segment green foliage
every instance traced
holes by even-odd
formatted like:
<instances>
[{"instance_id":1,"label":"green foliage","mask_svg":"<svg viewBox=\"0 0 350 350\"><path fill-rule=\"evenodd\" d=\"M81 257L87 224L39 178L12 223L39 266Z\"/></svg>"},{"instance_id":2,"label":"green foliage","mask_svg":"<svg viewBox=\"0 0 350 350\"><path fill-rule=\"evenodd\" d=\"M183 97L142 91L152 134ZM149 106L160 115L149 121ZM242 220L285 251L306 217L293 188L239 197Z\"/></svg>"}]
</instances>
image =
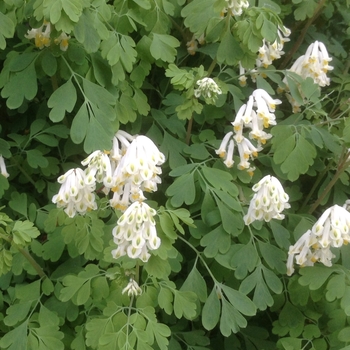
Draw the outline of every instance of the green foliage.
<instances>
[{"instance_id":1,"label":"green foliage","mask_svg":"<svg viewBox=\"0 0 350 350\"><path fill-rule=\"evenodd\" d=\"M240 13L235 1L215 0L136 0L132 1L82 0L0 0L0 350L64 350L139 350L282 349L327 350L348 349L350 341L350 249L345 238L341 248L330 247L334 256L328 266L308 258L304 265L294 264L295 272L288 277L286 265L291 246L307 231L326 209L335 204L342 206L349 197L349 153L350 137L349 106L350 76L348 71L349 35L349 2L254 0ZM110 206L109 201L125 183L115 183L111 189L101 180L92 185L97 208L69 218L60 199L57 206L51 201L61 188L56 179L72 168L83 168L81 161L98 149L113 158L111 165L114 175L119 160L114 135L120 129L134 135L147 135L165 156L166 162L153 174L158 193L145 193L147 203L156 210L155 226L161 245L151 252L148 260L132 259L129 252L117 259L113 257L117 244L112 232L123 212ZM252 187L267 174L279 179L288 196L290 205L283 220L257 221L245 226L244 218L253 195ZM331 65L309 77L299 75L292 65L316 40L324 44L332 61L323 52L318 65ZM260 101L253 102L260 124L232 125L240 108L257 88L264 90L277 102L263 109ZM221 93L198 95L199 81L210 77ZM228 167L230 149L221 142L228 132L234 132L232 167ZM240 131L258 151L247 150L238 137ZM265 140L248 133L264 124ZM346 229L337 227L329 234L347 237ZM312 56L298 68L306 69L316 59ZM319 85L316 80L325 74L331 79ZM90 172L106 171L106 163L99 169L91 167ZM262 60L268 52L271 63ZM290 37L284 27L291 29Z\"/></svg>"}]
</instances>

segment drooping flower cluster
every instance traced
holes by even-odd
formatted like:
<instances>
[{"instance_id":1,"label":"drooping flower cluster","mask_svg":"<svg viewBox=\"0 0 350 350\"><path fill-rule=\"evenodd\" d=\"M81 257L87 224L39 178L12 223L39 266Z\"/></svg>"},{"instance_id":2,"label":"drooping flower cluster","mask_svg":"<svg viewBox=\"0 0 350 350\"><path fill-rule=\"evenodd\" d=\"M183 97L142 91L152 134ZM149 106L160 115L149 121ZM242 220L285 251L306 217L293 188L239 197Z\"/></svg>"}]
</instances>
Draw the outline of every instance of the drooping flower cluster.
<instances>
[{"instance_id":1,"label":"drooping flower cluster","mask_svg":"<svg viewBox=\"0 0 350 350\"><path fill-rule=\"evenodd\" d=\"M142 290L139 286L137 282L132 278L130 278L129 281L128 285L122 290L122 294L123 294L127 293L129 297L141 295L142 294Z\"/></svg>"},{"instance_id":2,"label":"drooping flower cluster","mask_svg":"<svg viewBox=\"0 0 350 350\"><path fill-rule=\"evenodd\" d=\"M263 130L276 123L274 112L276 105L281 103L281 101L277 99L273 99L264 89L256 89L250 97L247 104L242 105L237 114L235 120L231 123L233 126L233 130L226 134L221 143L219 149L215 151L220 157L224 159L224 164L228 167L232 167L234 163L233 156L235 145L237 146L240 159L238 167L241 170L245 169L249 172L253 172L255 168L251 167L249 160L257 157L258 153L266 142L272 135ZM250 129L249 136L248 134L249 139L243 135L243 129L246 128ZM254 140L256 142L256 146L254 146L250 140Z\"/></svg>"},{"instance_id":3,"label":"drooping flower cluster","mask_svg":"<svg viewBox=\"0 0 350 350\"><path fill-rule=\"evenodd\" d=\"M294 266L294 262L302 267L307 266L313 266L316 262L320 262L327 266L332 266L332 259L336 256L332 253L331 248L338 248L349 243L350 241L350 214L346 209L336 205L334 205L326 210L313 226L313 227L302 235L294 245L290 246L288 254L287 267L287 274L292 275L295 271Z\"/></svg>"},{"instance_id":4,"label":"drooping flower cluster","mask_svg":"<svg viewBox=\"0 0 350 350\"><path fill-rule=\"evenodd\" d=\"M126 255L134 259L139 258L146 263L150 257L149 250L155 250L159 248L161 241L157 235L154 217L156 215L156 211L143 202L133 202L119 219L116 226L112 232L114 240L118 247L112 251L113 258L117 258Z\"/></svg>"},{"instance_id":5,"label":"drooping flower cluster","mask_svg":"<svg viewBox=\"0 0 350 350\"><path fill-rule=\"evenodd\" d=\"M5 178L9 177L9 173L7 171L5 161L2 155L0 155L0 169L1 175L5 177Z\"/></svg>"},{"instance_id":6,"label":"drooping flower cluster","mask_svg":"<svg viewBox=\"0 0 350 350\"><path fill-rule=\"evenodd\" d=\"M94 192L97 184L102 184L101 190L107 195L112 191L113 195L110 201L110 206L121 211L125 211L113 230L114 242L119 246L113 253L116 258L126 254L132 258L139 258L143 261L147 261L150 257L149 250L157 249L160 244L160 240L156 233L155 222L153 217L157 213L142 201L146 199L143 191L152 192L157 191L157 186L161 181L160 177L161 171L160 167L165 161L165 157L148 137L141 135L133 136L123 131L118 131L113 138L113 145L110 151L95 151L82 161L82 165L86 166L86 170L78 169L72 169L57 179L61 186L59 192L51 199L59 207L64 209L68 216L74 217L77 213L83 215L89 210L97 209Z\"/></svg>"},{"instance_id":7,"label":"drooping flower cluster","mask_svg":"<svg viewBox=\"0 0 350 350\"><path fill-rule=\"evenodd\" d=\"M51 45L51 37L50 39L51 31L51 23L44 21L43 25L41 27L32 29L27 31L27 34L24 36L28 39L34 39L35 45L37 47L41 49L42 49ZM60 45L60 49L63 51L66 51L68 47L68 40L71 38L66 33L62 32L58 37L53 40L56 45Z\"/></svg>"},{"instance_id":8,"label":"drooping flower cluster","mask_svg":"<svg viewBox=\"0 0 350 350\"><path fill-rule=\"evenodd\" d=\"M242 15L244 9L248 8L249 7L249 3L248 0L226 0L227 6L223 9L222 14L227 13L234 16L238 16Z\"/></svg>"},{"instance_id":9,"label":"drooping flower cluster","mask_svg":"<svg viewBox=\"0 0 350 350\"><path fill-rule=\"evenodd\" d=\"M279 26L277 32L278 37L272 44L264 39L263 40L263 45L259 49L259 53L258 58L256 62L256 66L258 67L262 66L266 68L273 63L273 61L280 58L284 53L283 49L285 42L291 41L288 37L291 32L288 28Z\"/></svg>"},{"instance_id":10,"label":"drooping flower cluster","mask_svg":"<svg viewBox=\"0 0 350 350\"><path fill-rule=\"evenodd\" d=\"M322 42L316 41L310 45L306 51L305 55L300 56L293 64L289 71L295 73L299 75L305 79L309 77L313 79L315 84L318 84L321 88L330 84L330 80L326 73L334 68L328 64L333 59L329 55L325 46ZM289 88L286 78L282 81L287 85L287 93L286 95L293 108L293 111L296 112L300 111L300 106L288 92ZM302 95L302 92L300 88L299 90Z\"/></svg>"},{"instance_id":11,"label":"drooping flower cluster","mask_svg":"<svg viewBox=\"0 0 350 350\"><path fill-rule=\"evenodd\" d=\"M52 202L56 204L58 208L65 208L64 210L69 217L74 217L77 213L84 215L89 210L97 210L97 205L95 201L95 195L93 192L96 187L96 181L89 179L86 175L85 171L79 168L74 169L71 169L59 177L57 181L61 184L59 191L52 199Z\"/></svg>"},{"instance_id":12,"label":"drooping flower cluster","mask_svg":"<svg viewBox=\"0 0 350 350\"><path fill-rule=\"evenodd\" d=\"M282 214L283 210L290 208L290 204L288 203L289 197L285 192L279 180L273 176L267 175L251 188L255 193L252 199L247 213L244 217L245 224L248 225L257 220L269 222L272 218L280 220L284 219L284 214Z\"/></svg>"},{"instance_id":13,"label":"drooping flower cluster","mask_svg":"<svg viewBox=\"0 0 350 350\"><path fill-rule=\"evenodd\" d=\"M210 78L206 77L202 79L197 81L196 84L199 87L194 90L194 95L196 98L203 97L208 104L214 104L219 95L222 94L222 91L214 80Z\"/></svg>"}]
</instances>

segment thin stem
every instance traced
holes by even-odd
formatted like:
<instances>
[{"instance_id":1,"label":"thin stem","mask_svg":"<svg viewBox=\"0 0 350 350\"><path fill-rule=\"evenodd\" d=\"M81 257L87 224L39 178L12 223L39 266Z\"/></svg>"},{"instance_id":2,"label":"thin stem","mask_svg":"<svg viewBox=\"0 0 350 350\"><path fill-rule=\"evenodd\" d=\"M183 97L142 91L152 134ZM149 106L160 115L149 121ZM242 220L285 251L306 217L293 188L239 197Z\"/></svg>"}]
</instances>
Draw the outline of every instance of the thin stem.
<instances>
[{"instance_id":1,"label":"thin stem","mask_svg":"<svg viewBox=\"0 0 350 350\"><path fill-rule=\"evenodd\" d=\"M325 169L319 174L311 189L305 199L300 208L301 213L305 207L321 181L325 175L328 171L331 165L330 164L332 163L329 163Z\"/></svg>"},{"instance_id":2,"label":"thin stem","mask_svg":"<svg viewBox=\"0 0 350 350\"><path fill-rule=\"evenodd\" d=\"M188 245L196 254L197 256L201 261L204 266L208 272L210 276L215 284L216 286L219 282L216 279L214 275L212 273L209 267L203 257L202 257L200 252L190 243L187 240L180 236L178 236L178 238Z\"/></svg>"},{"instance_id":3,"label":"thin stem","mask_svg":"<svg viewBox=\"0 0 350 350\"><path fill-rule=\"evenodd\" d=\"M17 167L21 172L28 180L34 187L34 188L36 187L36 183L34 181L25 170L16 160L15 158L11 158L11 163Z\"/></svg>"},{"instance_id":4,"label":"thin stem","mask_svg":"<svg viewBox=\"0 0 350 350\"><path fill-rule=\"evenodd\" d=\"M341 175L349 165L350 163L348 159L350 155L350 151L345 151L345 148L344 148L335 174L331 180L325 188L321 194L309 210L307 213L312 214L332 188L335 184Z\"/></svg>"},{"instance_id":5,"label":"thin stem","mask_svg":"<svg viewBox=\"0 0 350 350\"><path fill-rule=\"evenodd\" d=\"M321 13L321 10L324 5L326 1L327 0L321 0L318 4L318 5L313 15L306 23L297 40L290 51L288 52L280 66L279 69L284 69L292 58L294 54L299 48L303 41L306 34L308 30L311 25Z\"/></svg>"}]
</instances>

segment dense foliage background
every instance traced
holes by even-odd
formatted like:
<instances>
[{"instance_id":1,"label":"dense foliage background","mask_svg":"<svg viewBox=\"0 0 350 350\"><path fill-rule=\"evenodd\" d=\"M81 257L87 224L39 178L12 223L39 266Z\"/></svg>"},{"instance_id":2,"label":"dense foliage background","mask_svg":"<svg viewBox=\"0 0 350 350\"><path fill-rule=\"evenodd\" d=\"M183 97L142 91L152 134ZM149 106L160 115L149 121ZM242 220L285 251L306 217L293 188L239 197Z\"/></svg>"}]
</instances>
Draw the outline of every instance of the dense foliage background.
<instances>
[{"instance_id":1,"label":"dense foliage background","mask_svg":"<svg viewBox=\"0 0 350 350\"><path fill-rule=\"evenodd\" d=\"M295 273L288 277L286 265L289 248L333 205L343 206L349 196L350 92L350 17L349 2L337 0L262 0L249 2L234 0L2 0L0 4L0 154L6 165L0 176L0 349L77 349L198 350L215 349L350 349L350 248L346 241L333 249L332 267L319 262L302 268L295 263ZM156 210L156 228L161 244L146 262L125 255L115 260L111 253L116 247L111 234L123 212L109 205L111 194L103 191L104 183L98 183L96 189L97 209L70 217L51 201L60 188L57 178L72 168L83 168L81 162L95 150L111 150L113 137L119 129L133 135L147 135L166 157L157 191L146 195L148 205ZM266 132L271 133L255 157L249 155L250 167L240 168L241 155L234 150L232 167L228 168L216 153L226 133L230 132L238 111L256 89L262 89L283 103L276 105L276 123L266 125ZM258 221L246 226L243 219L253 195L252 187L267 175L275 176L289 196L290 209L284 210L284 220ZM328 51L333 69L323 71L331 80L323 84L289 69L314 41L322 42ZM262 63L261 46L286 38L281 56ZM208 95L196 82L211 77L217 90ZM141 288L127 294L125 289L132 281Z\"/></svg>"}]
</instances>

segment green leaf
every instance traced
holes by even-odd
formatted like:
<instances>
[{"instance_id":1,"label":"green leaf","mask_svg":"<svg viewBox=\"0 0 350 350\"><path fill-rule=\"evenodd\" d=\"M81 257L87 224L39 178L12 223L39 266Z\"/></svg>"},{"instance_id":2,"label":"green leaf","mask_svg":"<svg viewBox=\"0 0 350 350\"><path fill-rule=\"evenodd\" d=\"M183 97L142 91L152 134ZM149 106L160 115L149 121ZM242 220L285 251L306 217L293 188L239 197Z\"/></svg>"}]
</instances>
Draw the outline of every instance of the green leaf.
<instances>
[{"instance_id":1,"label":"green leaf","mask_svg":"<svg viewBox=\"0 0 350 350\"><path fill-rule=\"evenodd\" d=\"M178 291L174 290L174 313L176 317L180 319L182 317L184 317L190 320L194 318L196 315L196 307L197 307L195 302L197 298L195 293L190 291Z\"/></svg>"},{"instance_id":2,"label":"green leaf","mask_svg":"<svg viewBox=\"0 0 350 350\"><path fill-rule=\"evenodd\" d=\"M72 300L76 305L80 305L84 304L86 302L90 295L86 295L85 293L89 287L85 287L85 288L81 294L80 292L79 301L83 303L79 304L77 300L75 298L74 302L73 299L85 284L90 284L90 280L85 278L80 277L71 275L67 275L69 276L64 277L63 282L64 288L61 289L60 293L60 297L59 297L62 302L66 302L70 300Z\"/></svg>"},{"instance_id":3,"label":"green leaf","mask_svg":"<svg viewBox=\"0 0 350 350\"><path fill-rule=\"evenodd\" d=\"M236 65L241 59L243 55L243 52L239 44L236 39L232 35L230 30L227 30L223 38L222 39L217 52L217 59L219 63L224 63L230 65Z\"/></svg>"},{"instance_id":4,"label":"green leaf","mask_svg":"<svg viewBox=\"0 0 350 350\"><path fill-rule=\"evenodd\" d=\"M326 281L332 273L336 271L336 268L332 267L316 266L312 266L314 267L305 267L299 270L299 274L300 272L301 276L299 279L299 283L304 286L308 285L311 291L312 290L316 290L320 288Z\"/></svg>"},{"instance_id":5,"label":"green leaf","mask_svg":"<svg viewBox=\"0 0 350 350\"><path fill-rule=\"evenodd\" d=\"M11 199L9 202L9 204L10 208L27 218L28 205L27 200L27 195L24 193L19 194L18 192L12 192L11 195Z\"/></svg>"},{"instance_id":6,"label":"green leaf","mask_svg":"<svg viewBox=\"0 0 350 350\"><path fill-rule=\"evenodd\" d=\"M350 342L350 327L346 327L344 328L340 331L338 335L338 339L343 342Z\"/></svg>"},{"instance_id":7,"label":"green leaf","mask_svg":"<svg viewBox=\"0 0 350 350\"><path fill-rule=\"evenodd\" d=\"M79 43L83 44L84 47L87 53L92 53L97 51L100 45L101 39L97 31L93 25L92 26L93 20L92 14L88 11L84 11L81 15L77 24L74 28L74 33L75 37Z\"/></svg>"},{"instance_id":8,"label":"green leaf","mask_svg":"<svg viewBox=\"0 0 350 350\"><path fill-rule=\"evenodd\" d=\"M216 256L219 252L223 254L227 252L230 248L231 240L230 235L223 229L222 224L207 234L202 238L200 242L201 246L205 247L204 252L205 256L211 258Z\"/></svg>"},{"instance_id":9,"label":"green leaf","mask_svg":"<svg viewBox=\"0 0 350 350\"><path fill-rule=\"evenodd\" d=\"M195 293L198 297L201 302L205 302L207 299L207 287L204 279L200 273L197 269L195 265L193 267L190 273L189 273L180 290L183 291L190 291Z\"/></svg>"},{"instance_id":10,"label":"green leaf","mask_svg":"<svg viewBox=\"0 0 350 350\"><path fill-rule=\"evenodd\" d=\"M262 256L269 266L277 271L282 274L286 274L286 264L285 266L286 254L282 250L275 246L268 243L265 243L261 241L259 241L259 246L261 253Z\"/></svg>"},{"instance_id":11,"label":"green leaf","mask_svg":"<svg viewBox=\"0 0 350 350\"><path fill-rule=\"evenodd\" d=\"M327 289L326 295L326 299L331 302L335 300L335 299L339 299L343 297L346 290L345 278L345 274L338 274L334 276L332 276L327 284L326 290Z\"/></svg>"},{"instance_id":12,"label":"green leaf","mask_svg":"<svg viewBox=\"0 0 350 350\"><path fill-rule=\"evenodd\" d=\"M241 244L236 244L236 250L234 254L230 263L232 267L236 268L235 275L237 278L242 279L246 277L248 273L252 271L256 266L258 262L259 257L255 248L251 242L250 242L245 245Z\"/></svg>"},{"instance_id":13,"label":"green leaf","mask_svg":"<svg viewBox=\"0 0 350 350\"><path fill-rule=\"evenodd\" d=\"M180 207L184 203L188 205L192 204L194 201L196 192L194 180L194 173L188 173L183 175L182 175L175 180L166 190L166 194L171 197L171 204L175 207Z\"/></svg>"},{"instance_id":14,"label":"green leaf","mask_svg":"<svg viewBox=\"0 0 350 350\"><path fill-rule=\"evenodd\" d=\"M233 333L237 333L240 329L240 328L244 328L247 326L247 322L245 318L239 313L233 305L229 303L226 299L222 299L222 311L220 321L220 330L222 334L226 337L230 336L231 332Z\"/></svg>"},{"instance_id":15,"label":"green leaf","mask_svg":"<svg viewBox=\"0 0 350 350\"><path fill-rule=\"evenodd\" d=\"M0 342L0 346L8 350L13 350L26 349L27 347L27 337L28 321L25 321L20 325L12 330L8 331L1 339Z\"/></svg>"},{"instance_id":16,"label":"green leaf","mask_svg":"<svg viewBox=\"0 0 350 350\"><path fill-rule=\"evenodd\" d=\"M83 103L79 109L72 122L70 135L72 140L75 144L79 144L83 141L86 136L89 124L89 115L88 110L87 103Z\"/></svg>"},{"instance_id":17,"label":"green leaf","mask_svg":"<svg viewBox=\"0 0 350 350\"><path fill-rule=\"evenodd\" d=\"M254 316L256 313L256 307L254 304L246 295L239 291L233 289L225 285L221 284L220 283L220 287L226 296L229 301L234 307L236 309L241 313L248 316Z\"/></svg>"},{"instance_id":18,"label":"green leaf","mask_svg":"<svg viewBox=\"0 0 350 350\"><path fill-rule=\"evenodd\" d=\"M216 285L215 285L212 291L206 301L203 307L202 314L202 321L203 327L207 330L211 330L216 326L219 321L220 317L220 310L221 310L219 297Z\"/></svg>"},{"instance_id":19,"label":"green leaf","mask_svg":"<svg viewBox=\"0 0 350 350\"><path fill-rule=\"evenodd\" d=\"M4 319L4 323L8 326L14 326L25 319L30 311L33 302L32 301L28 301L9 306L6 311L7 316Z\"/></svg>"},{"instance_id":20,"label":"green leaf","mask_svg":"<svg viewBox=\"0 0 350 350\"><path fill-rule=\"evenodd\" d=\"M12 75L10 79L5 85L1 92L1 96L4 98L8 98L6 104L8 108L13 109L19 108L23 103L25 99L29 101L33 99L36 96L38 88L37 83L37 78L34 63L31 63L28 67L23 70Z\"/></svg>"},{"instance_id":21,"label":"green leaf","mask_svg":"<svg viewBox=\"0 0 350 350\"><path fill-rule=\"evenodd\" d=\"M180 42L174 37L170 35L153 33L152 42L150 48L151 55L157 60L159 59L166 62L174 62L176 54L177 54L176 47L180 46Z\"/></svg>"},{"instance_id":22,"label":"green leaf","mask_svg":"<svg viewBox=\"0 0 350 350\"><path fill-rule=\"evenodd\" d=\"M0 49L3 50L6 48L6 43L5 38L11 38L14 36L15 30L15 24L11 19L9 16L7 16L0 11Z\"/></svg>"},{"instance_id":23,"label":"green leaf","mask_svg":"<svg viewBox=\"0 0 350 350\"><path fill-rule=\"evenodd\" d=\"M30 167L37 169L38 167L42 168L46 168L49 164L48 160L43 156L42 152L37 149L34 149L26 151L27 159L27 161Z\"/></svg>"},{"instance_id":24,"label":"green leaf","mask_svg":"<svg viewBox=\"0 0 350 350\"><path fill-rule=\"evenodd\" d=\"M70 78L67 82L62 85L56 90L53 93L50 97L48 101L48 107L52 109L49 114L50 119L54 122L58 122L62 121L65 116L66 112L72 112L77 100L77 95L76 90Z\"/></svg>"},{"instance_id":25,"label":"green leaf","mask_svg":"<svg viewBox=\"0 0 350 350\"><path fill-rule=\"evenodd\" d=\"M169 315L171 315L173 312L173 293L167 288L165 288L161 287L158 296L158 302L160 307Z\"/></svg>"},{"instance_id":26,"label":"green leaf","mask_svg":"<svg viewBox=\"0 0 350 350\"><path fill-rule=\"evenodd\" d=\"M40 235L40 231L35 227L33 223L27 220L25 221L16 221L12 230L14 243L23 246L30 242L34 238L38 237Z\"/></svg>"}]
</instances>

